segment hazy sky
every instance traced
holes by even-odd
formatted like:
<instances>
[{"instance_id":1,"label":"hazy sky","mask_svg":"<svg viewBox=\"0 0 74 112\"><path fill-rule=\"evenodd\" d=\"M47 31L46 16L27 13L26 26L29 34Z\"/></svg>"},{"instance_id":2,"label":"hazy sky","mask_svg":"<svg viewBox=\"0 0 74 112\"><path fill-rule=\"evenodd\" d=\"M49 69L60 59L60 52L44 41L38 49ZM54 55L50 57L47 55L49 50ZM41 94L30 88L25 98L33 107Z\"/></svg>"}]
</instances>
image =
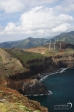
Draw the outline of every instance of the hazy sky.
<instances>
[{"instance_id":1,"label":"hazy sky","mask_svg":"<svg viewBox=\"0 0 74 112\"><path fill-rule=\"evenodd\" d=\"M63 32L67 32L72 30L73 32L74 28L74 0L0 0L0 42L7 41L15 40L24 39L28 37L35 37L33 38L40 37L50 37L59 34Z\"/></svg>"}]
</instances>

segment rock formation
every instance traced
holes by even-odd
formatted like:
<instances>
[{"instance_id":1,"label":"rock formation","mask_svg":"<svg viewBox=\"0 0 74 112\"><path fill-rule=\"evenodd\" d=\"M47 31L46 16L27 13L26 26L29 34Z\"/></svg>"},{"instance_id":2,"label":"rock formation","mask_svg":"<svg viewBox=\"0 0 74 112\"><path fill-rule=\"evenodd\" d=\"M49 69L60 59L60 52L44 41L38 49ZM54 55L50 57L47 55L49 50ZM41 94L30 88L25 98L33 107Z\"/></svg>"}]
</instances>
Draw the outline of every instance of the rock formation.
<instances>
[{"instance_id":1,"label":"rock formation","mask_svg":"<svg viewBox=\"0 0 74 112\"><path fill-rule=\"evenodd\" d=\"M21 92L22 94L27 95L35 95L46 94L50 94L44 84L39 81L36 79L27 79L25 80L21 81L23 80L19 81L15 81L15 83L13 80L14 86L11 81L9 84L10 85L6 85L9 87L13 89L15 89Z\"/></svg>"}]
</instances>

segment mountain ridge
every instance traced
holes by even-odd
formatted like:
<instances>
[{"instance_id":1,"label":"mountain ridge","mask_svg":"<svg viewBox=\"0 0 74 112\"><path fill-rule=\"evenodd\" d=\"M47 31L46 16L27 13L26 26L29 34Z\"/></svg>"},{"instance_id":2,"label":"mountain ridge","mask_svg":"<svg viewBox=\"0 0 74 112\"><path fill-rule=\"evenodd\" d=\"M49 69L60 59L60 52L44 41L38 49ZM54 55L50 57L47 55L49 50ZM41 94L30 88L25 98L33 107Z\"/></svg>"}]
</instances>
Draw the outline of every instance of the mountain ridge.
<instances>
[{"instance_id":1,"label":"mountain ridge","mask_svg":"<svg viewBox=\"0 0 74 112\"><path fill-rule=\"evenodd\" d=\"M0 43L0 48L14 48L12 47L19 48L29 48L38 46L42 45L46 43L48 39L42 38L36 38L28 37L28 38L21 40L17 41L13 41Z\"/></svg>"},{"instance_id":2,"label":"mountain ridge","mask_svg":"<svg viewBox=\"0 0 74 112\"><path fill-rule=\"evenodd\" d=\"M74 31L72 31L70 32L62 33L58 35L51 38L51 41L54 42L56 41L54 40L58 41L56 40L60 41L64 41L65 42L74 44ZM49 42L49 41L48 40L48 42Z\"/></svg>"},{"instance_id":3,"label":"mountain ridge","mask_svg":"<svg viewBox=\"0 0 74 112\"><path fill-rule=\"evenodd\" d=\"M44 45L50 42L51 39L51 42L56 42L54 41L58 39L58 41L63 41L69 43L74 44L74 31L72 31L70 32L62 33L58 35L48 39L46 38L37 38L29 37L25 39L15 41L11 41L0 43L0 48L22 48L20 49L25 48L34 48L35 47Z\"/></svg>"}]
</instances>

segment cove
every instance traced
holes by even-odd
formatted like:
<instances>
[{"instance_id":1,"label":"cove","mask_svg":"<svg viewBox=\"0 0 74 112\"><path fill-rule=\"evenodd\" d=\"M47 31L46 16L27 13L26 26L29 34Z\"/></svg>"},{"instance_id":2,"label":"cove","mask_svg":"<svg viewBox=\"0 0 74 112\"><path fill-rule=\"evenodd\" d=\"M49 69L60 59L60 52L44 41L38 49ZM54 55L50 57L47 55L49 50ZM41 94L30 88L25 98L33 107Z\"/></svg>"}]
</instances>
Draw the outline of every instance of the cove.
<instances>
[{"instance_id":1,"label":"cove","mask_svg":"<svg viewBox=\"0 0 74 112\"><path fill-rule=\"evenodd\" d=\"M41 105L42 105L48 108L49 110L49 112L74 112L74 69L69 69L65 70L66 71L59 73L54 74L56 75L51 75L47 77L47 78L42 81L46 86L48 89L48 90L52 91L52 94L50 95L36 96L29 96L30 99L35 100L41 103ZM64 105L65 103L65 105L69 102L73 103L72 104L72 107L68 110L62 109L64 110L55 110L54 107L56 105Z\"/></svg>"}]
</instances>

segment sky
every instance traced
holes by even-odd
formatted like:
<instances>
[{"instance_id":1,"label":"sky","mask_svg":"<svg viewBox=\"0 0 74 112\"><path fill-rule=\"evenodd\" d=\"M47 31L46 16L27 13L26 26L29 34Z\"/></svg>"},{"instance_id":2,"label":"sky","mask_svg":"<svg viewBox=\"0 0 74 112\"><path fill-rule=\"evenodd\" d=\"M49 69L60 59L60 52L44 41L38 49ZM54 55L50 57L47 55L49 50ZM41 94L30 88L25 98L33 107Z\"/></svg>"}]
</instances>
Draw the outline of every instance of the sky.
<instances>
[{"instance_id":1,"label":"sky","mask_svg":"<svg viewBox=\"0 0 74 112\"><path fill-rule=\"evenodd\" d=\"M28 37L41 38L45 38L49 37L49 38L64 32L74 31L74 0L0 0L0 42L11 41L24 39Z\"/></svg>"}]
</instances>

